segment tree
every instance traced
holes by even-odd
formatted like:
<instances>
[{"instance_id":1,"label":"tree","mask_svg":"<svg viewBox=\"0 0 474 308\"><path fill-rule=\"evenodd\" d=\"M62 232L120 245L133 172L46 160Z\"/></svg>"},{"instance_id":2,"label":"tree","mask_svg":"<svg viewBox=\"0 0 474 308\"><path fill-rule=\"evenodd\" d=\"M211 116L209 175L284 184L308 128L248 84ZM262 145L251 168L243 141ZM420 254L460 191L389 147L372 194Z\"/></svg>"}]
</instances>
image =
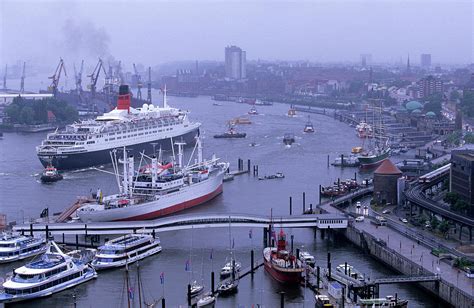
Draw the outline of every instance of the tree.
<instances>
[{"instance_id":1,"label":"tree","mask_svg":"<svg viewBox=\"0 0 474 308\"><path fill-rule=\"evenodd\" d=\"M460 98L459 92L455 90L451 92L450 95L450 100L453 101L454 101Z\"/></svg>"},{"instance_id":2,"label":"tree","mask_svg":"<svg viewBox=\"0 0 474 308\"><path fill-rule=\"evenodd\" d=\"M433 229L436 229L440 222L439 221L436 217L437 216L432 215L434 216L431 217L430 224Z\"/></svg>"},{"instance_id":3,"label":"tree","mask_svg":"<svg viewBox=\"0 0 474 308\"><path fill-rule=\"evenodd\" d=\"M466 90L463 94L463 98L461 100L461 108L464 113L465 114L470 117L473 117L474 115L474 91L470 91Z\"/></svg>"},{"instance_id":4,"label":"tree","mask_svg":"<svg viewBox=\"0 0 474 308\"><path fill-rule=\"evenodd\" d=\"M438 227L439 231L443 234L445 234L449 231L450 227L449 222L447 220L443 220L439 225Z\"/></svg>"},{"instance_id":5,"label":"tree","mask_svg":"<svg viewBox=\"0 0 474 308\"><path fill-rule=\"evenodd\" d=\"M425 112L433 112L437 115L439 115L441 113L442 105L442 95L440 94L433 94L425 99L426 102L427 100L427 103L425 103L423 108Z\"/></svg>"},{"instance_id":6,"label":"tree","mask_svg":"<svg viewBox=\"0 0 474 308\"><path fill-rule=\"evenodd\" d=\"M450 205L454 205L458 200L459 199L459 195L457 193L453 192L449 192L445 194L444 201L450 204Z\"/></svg>"},{"instance_id":7,"label":"tree","mask_svg":"<svg viewBox=\"0 0 474 308\"><path fill-rule=\"evenodd\" d=\"M465 200L461 199L459 199L452 205L452 209L457 212L463 213L467 211L469 209L469 205Z\"/></svg>"},{"instance_id":8,"label":"tree","mask_svg":"<svg viewBox=\"0 0 474 308\"><path fill-rule=\"evenodd\" d=\"M474 133L470 133L472 132L468 133L464 136L464 141L469 144L474 144Z\"/></svg>"},{"instance_id":9,"label":"tree","mask_svg":"<svg viewBox=\"0 0 474 308\"><path fill-rule=\"evenodd\" d=\"M33 124L35 115L34 110L30 107L27 106L22 109L19 116L20 122L20 123L25 124Z\"/></svg>"}]
</instances>

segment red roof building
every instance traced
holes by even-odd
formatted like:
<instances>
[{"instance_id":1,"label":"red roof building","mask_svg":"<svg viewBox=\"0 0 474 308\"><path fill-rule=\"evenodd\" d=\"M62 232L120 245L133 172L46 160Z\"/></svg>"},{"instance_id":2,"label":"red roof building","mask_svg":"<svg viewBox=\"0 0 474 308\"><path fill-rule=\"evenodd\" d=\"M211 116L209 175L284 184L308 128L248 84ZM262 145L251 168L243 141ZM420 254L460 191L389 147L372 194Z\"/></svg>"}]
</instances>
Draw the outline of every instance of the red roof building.
<instances>
[{"instance_id":1,"label":"red roof building","mask_svg":"<svg viewBox=\"0 0 474 308\"><path fill-rule=\"evenodd\" d=\"M394 165L388 158L374 171L374 198L378 204L389 204L394 205L398 204L398 179L403 175L399 168Z\"/></svg>"}]
</instances>

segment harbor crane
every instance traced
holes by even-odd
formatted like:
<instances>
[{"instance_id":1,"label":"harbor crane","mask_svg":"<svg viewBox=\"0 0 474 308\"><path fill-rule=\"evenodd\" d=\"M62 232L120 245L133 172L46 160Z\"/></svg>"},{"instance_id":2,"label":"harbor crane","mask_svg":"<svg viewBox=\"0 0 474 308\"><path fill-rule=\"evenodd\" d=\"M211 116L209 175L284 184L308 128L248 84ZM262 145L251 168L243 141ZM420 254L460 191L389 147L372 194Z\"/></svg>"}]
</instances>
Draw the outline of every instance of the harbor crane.
<instances>
[{"instance_id":1,"label":"harbor crane","mask_svg":"<svg viewBox=\"0 0 474 308\"><path fill-rule=\"evenodd\" d=\"M149 67L148 70L148 75L147 92L147 100L148 104L150 104L152 103L151 88L151 67Z\"/></svg>"},{"instance_id":2,"label":"harbor crane","mask_svg":"<svg viewBox=\"0 0 474 308\"><path fill-rule=\"evenodd\" d=\"M6 85L7 73L7 65L5 65L5 68L3 80L3 89L5 90L7 89Z\"/></svg>"},{"instance_id":3,"label":"harbor crane","mask_svg":"<svg viewBox=\"0 0 474 308\"><path fill-rule=\"evenodd\" d=\"M90 75L87 76L91 78L91 83L89 86L90 89L93 96L96 92L96 88L99 75L101 70L105 73L104 74L106 77L107 79L107 74L104 67L102 59L99 58L99 60L93 71Z\"/></svg>"},{"instance_id":4,"label":"harbor crane","mask_svg":"<svg viewBox=\"0 0 474 308\"><path fill-rule=\"evenodd\" d=\"M81 66L79 72L76 71L76 67L74 63L75 84L76 86L76 90L79 94L80 93L83 91L82 86L82 76L83 70L84 60L81 61Z\"/></svg>"},{"instance_id":5,"label":"harbor crane","mask_svg":"<svg viewBox=\"0 0 474 308\"><path fill-rule=\"evenodd\" d=\"M136 80L137 86L137 99L141 100L142 98L141 90L142 86L142 83L140 74L139 74L135 64L134 62L133 65L135 75L134 75Z\"/></svg>"},{"instance_id":6,"label":"harbor crane","mask_svg":"<svg viewBox=\"0 0 474 308\"><path fill-rule=\"evenodd\" d=\"M25 91L24 87L25 75L25 68L26 62L24 62L23 65L22 73L20 83L20 93L24 93Z\"/></svg>"},{"instance_id":7,"label":"harbor crane","mask_svg":"<svg viewBox=\"0 0 474 308\"><path fill-rule=\"evenodd\" d=\"M67 78L67 73L65 67L64 62L62 58L61 57L58 65L53 76L47 78L52 79L52 82L48 89L49 91L53 93L54 96L56 96L58 89L59 82L60 80L61 74L64 70L64 74Z\"/></svg>"}]
</instances>

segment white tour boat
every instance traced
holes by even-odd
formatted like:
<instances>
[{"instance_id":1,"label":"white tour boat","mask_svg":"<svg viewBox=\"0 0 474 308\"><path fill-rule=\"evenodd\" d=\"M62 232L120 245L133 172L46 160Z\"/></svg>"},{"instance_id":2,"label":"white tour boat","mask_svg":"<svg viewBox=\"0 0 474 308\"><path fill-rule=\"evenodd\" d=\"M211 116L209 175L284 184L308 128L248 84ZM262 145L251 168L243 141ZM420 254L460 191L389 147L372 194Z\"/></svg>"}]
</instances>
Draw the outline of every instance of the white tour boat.
<instances>
[{"instance_id":1,"label":"white tour boat","mask_svg":"<svg viewBox=\"0 0 474 308\"><path fill-rule=\"evenodd\" d=\"M44 253L46 250L46 241L44 238L40 237L24 236L24 235L8 233L2 233L0 236L0 263L5 263L20 260L40 254Z\"/></svg>"}]
</instances>

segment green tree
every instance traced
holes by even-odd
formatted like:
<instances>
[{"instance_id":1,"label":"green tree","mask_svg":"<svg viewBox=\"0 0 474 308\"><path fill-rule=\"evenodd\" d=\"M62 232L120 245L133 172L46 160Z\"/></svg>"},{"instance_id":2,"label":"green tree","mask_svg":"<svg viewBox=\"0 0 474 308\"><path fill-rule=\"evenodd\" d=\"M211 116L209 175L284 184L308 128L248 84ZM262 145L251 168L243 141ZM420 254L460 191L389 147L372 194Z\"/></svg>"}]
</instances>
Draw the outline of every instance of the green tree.
<instances>
[{"instance_id":1,"label":"green tree","mask_svg":"<svg viewBox=\"0 0 474 308\"><path fill-rule=\"evenodd\" d=\"M461 108L464 113L465 114L470 117L473 117L474 115L474 91L469 91L465 90L463 94L463 98L461 100Z\"/></svg>"},{"instance_id":2,"label":"green tree","mask_svg":"<svg viewBox=\"0 0 474 308\"><path fill-rule=\"evenodd\" d=\"M25 106L21 111L19 116L20 120L20 123L25 124L33 124L35 115L34 111L31 107Z\"/></svg>"},{"instance_id":3,"label":"green tree","mask_svg":"<svg viewBox=\"0 0 474 308\"><path fill-rule=\"evenodd\" d=\"M464 213L469 209L469 205L465 200L461 199L459 199L452 205L452 209L457 212Z\"/></svg>"},{"instance_id":4,"label":"green tree","mask_svg":"<svg viewBox=\"0 0 474 308\"><path fill-rule=\"evenodd\" d=\"M430 224L433 229L436 229L438 226L440 222L439 221L436 217L437 216L432 215L434 216L431 217Z\"/></svg>"},{"instance_id":5,"label":"green tree","mask_svg":"<svg viewBox=\"0 0 474 308\"><path fill-rule=\"evenodd\" d=\"M450 204L451 205L453 205L458 201L459 197L457 193L453 192L449 192L445 194L444 201Z\"/></svg>"},{"instance_id":6,"label":"green tree","mask_svg":"<svg viewBox=\"0 0 474 308\"><path fill-rule=\"evenodd\" d=\"M440 94L434 94L424 100L427 102L425 103L423 108L425 112L433 112L437 115L439 115L441 113L442 105L442 95Z\"/></svg>"},{"instance_id":7,"label":"green tree","mask_svg":"<svg viewBox=\"0 0 474 308\"><path fill-rule=\"evenodd\" d=\"M12 103L5 108L5 112L12 122L16 122L17 119L19 119L21 110L22 108L17 104Z\"/></svg>"},{"instance_id":8,"label":"green tree","mask_svg":"<svg viewBox=\"0 0 474 308\"><path fill-rule=\"evenodd\" d=\"M450 100L453 101L454 101L460 98L459 92L455 90L456 91L452 91L450 94Z\"/></svg>"},{"instance_id":9,"label":"green tree","mask_svg":"<svg viewBox=\"0 0 474 308\"><path fill-rule=\"evenodd\" d=\"M472 133L467 133L464 137L464 141L469 144L474 144L474 134Z\"/></svg>"},{"instance_id":10,"label":"green tree","mask_svg":"<svg viewBox=\"0 0 474 308\"><path fill-rule=\"evenodd\" d=\"M438 227L439 231L443 234L445 234L449 231L450 227L449 222L447 220L443 220L439 225Z\"/></svg>"}]
</instances>

